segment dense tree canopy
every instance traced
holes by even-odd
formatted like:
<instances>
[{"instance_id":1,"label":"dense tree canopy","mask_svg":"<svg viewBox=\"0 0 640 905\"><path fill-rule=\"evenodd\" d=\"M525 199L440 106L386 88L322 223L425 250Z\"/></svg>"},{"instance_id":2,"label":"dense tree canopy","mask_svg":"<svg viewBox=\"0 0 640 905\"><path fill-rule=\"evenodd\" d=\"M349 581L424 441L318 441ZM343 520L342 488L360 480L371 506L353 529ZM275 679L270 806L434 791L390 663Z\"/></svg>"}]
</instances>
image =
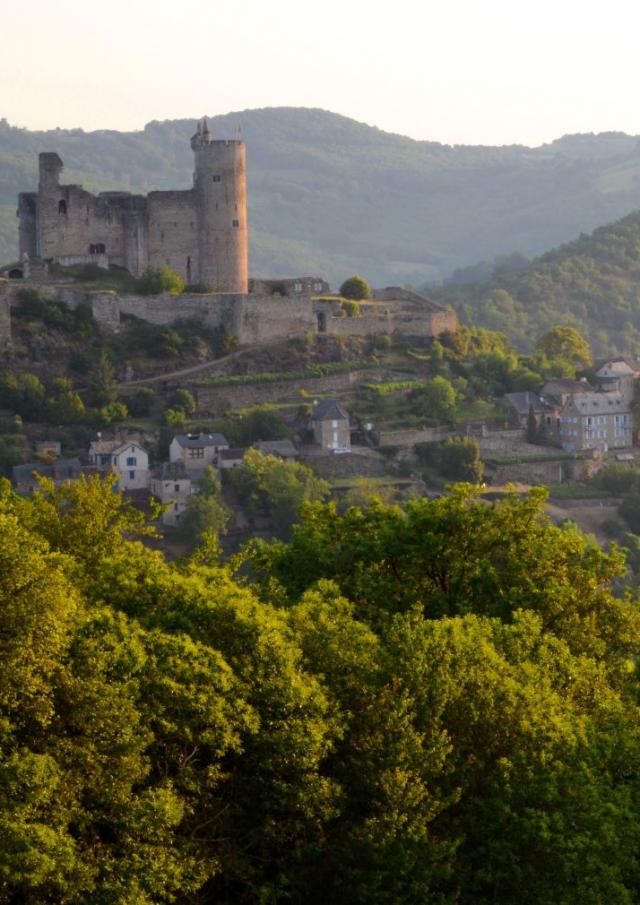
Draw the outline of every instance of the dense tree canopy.
<instances>
[{"instance_id":1,"label":"dense tree canopy","mask_svg":"<svg viewBox=\"0 0 640 905\"><path fill-rule=\"evenodd\" d=\"M0 491L0 902L122 903L194 902L420 905L426 902L628 905L638 899L640 729L635 665L640 639L636 601L611 594L609 584L624 567L620 556L591 546L577 530L552 527L542 516L540 494L486 505L463 485L448 497L396 507L374 502L340 516L331 504L309 503L290 543L255 544L233 564L241 578L206 555L172 565L140 541L151 530L109 485L93 479L55 488L46 481L30 500L16 497L5 482Z\"/></svg>"}]
</instances>

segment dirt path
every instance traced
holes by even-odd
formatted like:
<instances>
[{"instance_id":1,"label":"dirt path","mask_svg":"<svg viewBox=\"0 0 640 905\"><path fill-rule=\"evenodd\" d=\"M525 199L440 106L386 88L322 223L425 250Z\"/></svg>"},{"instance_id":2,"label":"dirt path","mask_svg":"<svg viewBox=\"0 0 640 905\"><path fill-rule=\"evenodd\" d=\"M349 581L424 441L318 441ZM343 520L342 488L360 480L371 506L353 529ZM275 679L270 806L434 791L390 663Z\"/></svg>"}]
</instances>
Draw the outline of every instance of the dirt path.
<instances>
[{"instance_id":1,"label":"dirt path","mask_svg":"<svg viewBox=\"0 0 640 905\"><path fill-rule=\"evenodd\" d=\"M172 371L148 377L141 378L134 380L121 382L117 384L118 389L126 389L150 384L163 382L204 373L211 370L215 370L219 366L223 368L227 364L234 360L238 359L249 351L248 349L239 349L222 358L210 359L201 363ZM252 346L253 351L264 348L266 346Z\"/></svg>"}]
</instances>

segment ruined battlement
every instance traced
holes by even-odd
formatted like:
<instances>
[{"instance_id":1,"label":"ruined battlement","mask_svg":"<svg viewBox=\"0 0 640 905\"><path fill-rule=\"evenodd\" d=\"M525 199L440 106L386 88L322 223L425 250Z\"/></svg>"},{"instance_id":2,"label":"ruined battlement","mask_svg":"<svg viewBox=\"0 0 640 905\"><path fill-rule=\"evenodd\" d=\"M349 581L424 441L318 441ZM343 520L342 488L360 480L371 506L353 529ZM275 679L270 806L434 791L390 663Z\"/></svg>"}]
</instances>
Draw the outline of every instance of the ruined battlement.
<instances>
[{"instance_id":1,"label":"ruined battlement","mask_svg":"<svg viewBox=\"0 0 640 905\"><path fill-rule=\"evenodd\" d=\"M62 183L63 160L53 151L39 154L39 182L37 192L21 192L18 199L20 257L37 257L59 263L101 263L95 259L99 255L109 264L121 266L137 277L150 267L168 266L190 283L205 283L222 292L248 292L248 236L246 210L246 175L244 142L237 140L214 140L205 121L200 123L191 142L195 158L193 187L185 190L152 191L146 197L118 190L92 194L79 185Z\"/></svg>"}]
</instances>

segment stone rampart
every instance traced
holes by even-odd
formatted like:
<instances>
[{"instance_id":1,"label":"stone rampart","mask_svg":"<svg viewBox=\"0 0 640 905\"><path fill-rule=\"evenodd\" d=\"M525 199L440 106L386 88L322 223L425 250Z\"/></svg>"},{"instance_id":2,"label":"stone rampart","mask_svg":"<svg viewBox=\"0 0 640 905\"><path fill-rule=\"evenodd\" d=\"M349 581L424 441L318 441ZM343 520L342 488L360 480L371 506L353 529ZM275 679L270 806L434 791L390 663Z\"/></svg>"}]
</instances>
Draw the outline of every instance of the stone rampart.
<instances>
[{"instance_id":1,"label":"stone rampart","mask_svg":"<svg viewBox=\"0 0 640 905\"><path fill-rule=\"evenodd\" d=\"M173 324L180 319L199 319L211 328L222 328L237 337L240 345L247 346L277 342L288 338L320 334L342 337L370 337L389 335L415 340L436 335L444 329L455 329L457 322L456 313L445 311L432 312L426 299L424 307L401 300L389 305L363 304L360 316L338 316L342 311L340 302L313 299L309 294L295 297L236 293L224 293L145 296L141 295L120 295L111 291L92 290L74 283L44 282L28 283L42 291L46 296L75 308L82 304L90 305L98 322L107 329L117 331L121 315L131 315L160 326ZM11 305L17 304L17 294L24 283L15 280L7 291Z\"/></svg>"}]
</instances>

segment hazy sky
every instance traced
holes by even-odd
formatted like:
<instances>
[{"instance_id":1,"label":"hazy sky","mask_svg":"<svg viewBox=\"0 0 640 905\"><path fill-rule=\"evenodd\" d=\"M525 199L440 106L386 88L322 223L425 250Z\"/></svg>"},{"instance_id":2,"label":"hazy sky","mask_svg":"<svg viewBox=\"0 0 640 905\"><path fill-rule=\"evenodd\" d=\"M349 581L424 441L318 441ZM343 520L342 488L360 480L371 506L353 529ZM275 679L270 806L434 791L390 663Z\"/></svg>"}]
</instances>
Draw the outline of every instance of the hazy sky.
<instances>
[{"instance_id":1,"label":"hazy sky","mask_svg":"<svg viewBox=\"0 0 640 905\"><path fill-rule=\"evenodd\" d=\"M640 5L637 0L446 0L397 0L385 3L360 0L235 0L106 0L33 0L28 4L3 0L0 60L0 114L16 125L32 128L66 127L140 129L148 120L198 116L266 106L310 106L332 110L390 131L448 143L539 144L566 133L614 130L640 133Z\"/></svg>"}]
</instances>

